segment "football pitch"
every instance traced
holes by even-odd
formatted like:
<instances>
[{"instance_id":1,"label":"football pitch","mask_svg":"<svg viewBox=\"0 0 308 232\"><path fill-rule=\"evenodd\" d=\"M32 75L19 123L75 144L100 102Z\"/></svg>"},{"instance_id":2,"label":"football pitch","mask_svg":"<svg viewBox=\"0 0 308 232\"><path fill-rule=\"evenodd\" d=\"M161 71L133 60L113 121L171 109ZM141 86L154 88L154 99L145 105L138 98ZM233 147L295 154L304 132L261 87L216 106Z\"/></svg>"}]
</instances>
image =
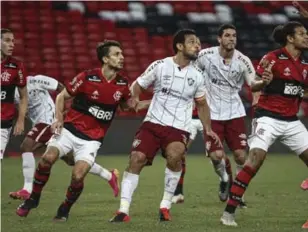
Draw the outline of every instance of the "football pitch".
<instances>
[{"instance_id":1,"label":"football pitch","mask_svg":"<svg viewBox=\"0 0 308 232\"><path fill-rule=\"evenodd\" d=\"M214 232L225 231L248 232L254 231L275 232L293 232L302 231L301 226L308 218L308 193L301 190L299 186L303 179L308 177L307 169L301 161L294 155L269 155L261 170L251 183L245 197L249 208L245 209L238 209L236 216L239 227L235 228L228 228L220 225L219 219L226 204L218 201L218 179L208 159L203 156L190 155L187 159L187 172L185 182L185 203L173 206L171 213L173 221L165 223L158 222L158 210L163 191L165 161L160 156L156 158L152 167L148 167L143 170L137 189L134 195L130 213L132 221L122 224L112 224L108 222L119 206L119 198L114 198L108 183L96 176L90 175L86 178L84 191L79 200L72 209L68 222L59 224L52 222L59 204L64 200L66 189L69 183L71 168L65 165L62 161L58 161L52 171L51 176L43 192L39 208L35 209L25 218L19 218L15 213L16 207L20 204L20 200L13 200L8 197L8 192L17 190L22 184L21 158L6 158L2 163L1 208L1 226L3 232L56 232L63 231L81 232L149 232L153 231L162 232L166 231L175 232ZM106 168L118 168L122 173L127 163L127 156L97 156L97 162Z\"/></svg>"}]
</instances>

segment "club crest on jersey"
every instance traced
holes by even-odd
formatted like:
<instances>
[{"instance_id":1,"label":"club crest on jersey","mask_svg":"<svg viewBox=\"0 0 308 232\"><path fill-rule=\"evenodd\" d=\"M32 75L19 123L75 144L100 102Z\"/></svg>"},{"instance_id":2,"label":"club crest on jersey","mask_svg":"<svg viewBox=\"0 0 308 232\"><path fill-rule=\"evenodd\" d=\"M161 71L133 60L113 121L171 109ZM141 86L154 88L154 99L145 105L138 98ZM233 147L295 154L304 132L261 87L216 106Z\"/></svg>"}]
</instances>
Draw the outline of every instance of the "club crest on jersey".
<instances>
[{"instance_id":1,"label":"club crest on jersey","mask_svg":"<svg viewBox=\"0 0 308 232\"><path fill-rule=\"evenodd\" d=\"M92 93L91 98L96 100L96 98L97 100L99 96L99 92L96 90Z\"/></svg>"},{"instance_id":2,"label":"club crest on jersey","mask_svg":"<svg viewBox=\"0 0 308 232\"><path fill-rule=\"evenodd\" d=\"M291 71L289 67L288 67L284 69L284 73L282 73L286 76L290 76L291 75Z\"/></svg>"},{"instance_id":3,"label":"club crest on jersey","mask_svg":"<svg viewBox=\"0 0 308 232\"><path fill-rule=\"evenodd\" d=\"M5 71L6 72L1 73L1 81L8 82L10 80L11 74L9 72Z\"/></svg>"},{"instance_id":4,"label":"club crest on jersey","mask_svg":"<svg viewBox=\"0 0 308 232\"><path fill-rule=\"evenodd\" d=\"M119 101L121 99L122 95L123 94L119 91L116 91L113 96L115 101Z\"/></svg>"},{"instance_id":5,"label":"club crest on jersey","mask_svg":"<svg viewBox=\"0 0 308 232\"><path fill-rule=\"evenodd\" d=\"M302 75L303 75L303 79L306 80L307 76L307 71L308 70L304 69Z\"/></svg>"},{"instance_id":6,"label":"club crest on jersey","mask_svg":"<svg viewBox=\"0 0 308 232\"><path fill-rule=\"evenodd\" d=\"M188 85L191 86L194 84L195 80L193 78L189 78L187 79L188 81Z\"/></svg>"}]
</instances>

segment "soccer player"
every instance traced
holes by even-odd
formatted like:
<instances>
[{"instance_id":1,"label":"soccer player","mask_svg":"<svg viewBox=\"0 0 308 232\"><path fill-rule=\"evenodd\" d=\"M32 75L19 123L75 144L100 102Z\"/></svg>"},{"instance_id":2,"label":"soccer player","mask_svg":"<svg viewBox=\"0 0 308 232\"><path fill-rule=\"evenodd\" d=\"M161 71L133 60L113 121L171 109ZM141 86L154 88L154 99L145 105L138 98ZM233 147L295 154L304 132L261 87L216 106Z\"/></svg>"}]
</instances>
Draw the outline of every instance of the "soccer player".
<instances>
[{"instance_id":1,"label":"soccer player","mask_svg":"<svg viewBox=\"0 0 308 232\"><path fill-rule=\"evenodd\" d=\"M140 172L146 164L150 165L159 149L163 151L167 164L165 171L165 182L164 193L159 212L161 221L171 221L170 215L171 201L177 184L181 175L181 159L185 152L189 134L189 128L191 120L193 100L195 100L199 113L200 119L208 136L216 138L217 143L220 142L216 134L212 131L211 126L209 109L205 97L205 93L204 80L200 70L196 69L191 62L197 59L198 53L197 37L193 30L185 29L177 32L174 37L173 42L173 48L176 55L172 57L168 57L164 59L153 62L147 69L137 80L133 86L131 91L132 97L137 102L142 91L154 84L154 94L146 116L136 135L132 145L132 150L127 168L123 175L121 190L121 197L120 208L109 222L126 222L130 220L129 213L130 206L133 194L138 185Z\"/></svg>"},{"instance_id":2,"label":"soccer player","mask_svg":"<svg viewBox=\"0 0 308 232\"><path fill-rule=\"evenodd\" d=\"M12 126L13 120L15 116L14 94L17 86L20 96L20 101L17 120L13 131L13 135L20 135L24 130L24 124L25 116L27 109L28 100L27 99L27 92L25 75L24 64L13 57L12 56L15 44L13 32L11 30L2 28L1 31L1 136L0 159L2 160L5 149L8 142Z\"/></svg>"},{"instance_id":3,"label":"soccer player","mask_svg":"<svg viewBox=\"0 0 308 232\"><path fill-rule=\"evenodd\" d=\"M46 144L52 136L51 127L55 114L55 107L54 102L49 93L49 91L54 91L61 92L63 89L63 85L53 78L43 75L27 76L28 106L28 111L27 115L32 122L33 127L27 134L21 145L22 155L22 165L24 180L24 185L22 189L15 192L10 192L9 196L14 199L20 199L24 200L28 199L32 191L33 177L35 170L35 161L33 153L38 149L46 146ZM108 181L109 184L112 188L115 196L117 196L119 191L118 184L118 170L115 169L112 171L107 170L96 163L94 163L89 172L96 175L100 176ZM64 161L70 165L75 163L71 154L68 156L63 157ZM18 104L20 97L17 90L15 93L15 100Z\"/></svg>"},{"instance_id":4,"label":"soccer player","mask_svg":"<svg viewBox=\"0 0 308 232\"><path fill-rule=\"evenodd\" d=\"M204 49L200 52L196 63L200 69L204 70L204 74L206 89L206 96L211 112L212 126L214 131L218 133L221 141L225 141L233 153L235 161L237 165L237 172L240 171L245 161L246 153L246 131L244 119L246 115L242 101L238 93L241 89L245 81L250 86L254 79L255 71L250 59L235 49L237 38L236 29L233 25L225 24L218 29L218 38L219 46ZM229 189L232 182L232 172L230 162L222 147L216 145L212 139L204 137L205 141L207 153L211 160L215 171L220 178L219 197L221 201L226 201L228 197ZM241 206L246 207L245 203L241 200Z\"/></svg>"},{"instance_id":5,"label":"soccer player","mask_svg":"<svg viewBox=\"0 0 308 232\"><path fill-rule=\"evenodd\" d=\"M135 107L134 101L127 102L129 95L128 80L117 73L123 68L124 58L120 43L116 41L107 41L99 43L96 50L98 59L102 63L102 67L84 71L79 74L66 84L66 88L56 97L56 122L53 123L52 128L56 133L49 142L46 151L40 160L34 176L33 189L29 199L25 201L18 207L16 212L19 216L23 217L27 216L31 209L38 207L42 190L49 178L52 166L59 158L73 151L75 163L72 172L72 179L67 191L65 200L60 206L54 219L56 221L66 221L69 216L70 210L81 194L84 186L84 179L94 162L95 158L114 116L117 108L120 104L122 108ZM64 101L73 97L73 103L70 109L67 113L63 123Z\"/></svg>"},{"instance_id":6,"label":"soccer player","mask_svg":"<svg viewBox=\"0 0 308 232\"><path fill-rule=\"evenodd\" d=\"M276 42L281 45L280 49L270 52L263 57L257 69L257 76L261 79L253 83L252 87L252 91L262 91L255 112L255 118L252 123L252 134L248 142L250 149L248 158L243 168L238 174L231 188L228 202L224 212L221 218L221 222L225 225L230 226L237 226L234 214L239 202L250 182L264 162L268 149L277 139L290 148L308 167L308 131L296 116L303 96L304 91L308 86L307 79L308 61L302 57L302 51L308 48L308 38L307 31L301 23L297 22L289 22L274 28L273 37Z\"/></svg>"}]
</instances>

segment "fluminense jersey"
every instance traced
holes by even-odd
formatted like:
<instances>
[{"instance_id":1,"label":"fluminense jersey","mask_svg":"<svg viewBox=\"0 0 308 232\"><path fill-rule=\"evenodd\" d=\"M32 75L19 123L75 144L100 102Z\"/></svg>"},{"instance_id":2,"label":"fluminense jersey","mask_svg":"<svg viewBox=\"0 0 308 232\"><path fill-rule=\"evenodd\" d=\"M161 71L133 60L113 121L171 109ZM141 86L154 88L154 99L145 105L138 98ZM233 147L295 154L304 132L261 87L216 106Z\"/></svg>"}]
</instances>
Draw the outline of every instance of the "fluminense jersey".
<instances>
[{"instance_id":1,"label":"fluminense jersey","mask_svg":"<svg viewBox=\"0 0 308 232\"><path fill-rule=\"evenodd\" d=\"M202 70L204 75L206 88L206 96L211 112L211 119L216 120L228 120L245 116L246 115L244 106L238 92L243 88L244 80L250 86L255 77L255 70L249 58L237 50L235 50L231 61L229 64L225 64L223 57L219 54L219 46L203 49L199 54L199 56L195 64Z\"/></svg>"},{"instance_id":2,"label":"fluminense jersey","mask_svg":"<svg viewBox=\"0 0 308 232\"><path fill-rule=\"evenodd\" d=\"M205 97L205 92L204 79L202 75L202 71L197 68L192 64L190 64L183 68L181 68L174 62L173 57L167 57L167 58L153 62L141 76L137 80L138 84L143 88L146 89L153 84L154 92L151 103L144 121L148 121L165 126L170 126L185 131L189 132L192 116L192 108L194 99Z\"/></svg>"},{"instance_id":3,"label":"fluminense jersey","mask_svg":"<svg viewBox=\"0 0 308 232\"><path fill-rule=\"evenodd\" d=\"M28 76L27 79L28 104L28 111L27 115L30 119L34 125L40 123L52 124L54 118L55 110L55 106L54 102L49 93L49 90L56 90L58 86L58 81L50 77L42 75L37 75L35 76ZM15 102L19 103L19 95L18 91L15 91Z\"/></svg>"}]
</instances>

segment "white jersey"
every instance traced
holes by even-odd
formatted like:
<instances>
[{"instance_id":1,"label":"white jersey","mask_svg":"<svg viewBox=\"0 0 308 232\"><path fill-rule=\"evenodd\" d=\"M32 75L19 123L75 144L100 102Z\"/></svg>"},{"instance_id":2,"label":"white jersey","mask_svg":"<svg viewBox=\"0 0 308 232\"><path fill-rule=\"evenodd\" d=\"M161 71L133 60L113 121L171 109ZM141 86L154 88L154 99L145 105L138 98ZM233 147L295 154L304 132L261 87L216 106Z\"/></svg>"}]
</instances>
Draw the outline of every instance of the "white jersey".
<instances>
[{"instance_id":1,"label":"white jersey","mask_svg":"<svg viewBox=\"0 0 308 232\"><path fill-rule=\"evenodd\" d=\"M153 62L141 76L136 80L142 88L146 89L153 84L154 88L154 93L146 116L144 121L148 121L165 126L170 126L185 131L189 132L192 116L192 108L194 99L205 97L205 92L204 79L201 71L192 64L191 64L181 69L174 61L172 56L164 59Z\"/></svg>"},{"instance_id":2,"label":"white jersey","mask_svg":"<svg viewBox=\"0 0 308 232\"><path fill-rule=\"evenodd\" d=\"M40 123L52 124L54 118L55 110L55 105L48 91L51 90L56 90L58 86L58 81L50 77L45 76L41 75L37 75L35 76L28 76L27 79L28 103L28 111L27 115L30 119L34 125ZM18 90L15 93L15 100L18 104L20 98Z\"/></svg>"},{"instance_id":3,"label":"white jersey","mask_svg":"<svg viewBox=\"0 0 308 232\"><path fill-rule=\"evenodd\" d=\"M246 114L242 101L239 95L239 92L242 88L244 81L250 86L255 77L255 70L249 58L237 50L235 50L230 64L226 65L219 53L219 47L210 47L212 48L203 49L199 54L199 56L196 62L197 66L203 71L205 80L207 101L211 110L211 119L216 120L228 120L245 116Z\"/></svg>"}]
</instances>

